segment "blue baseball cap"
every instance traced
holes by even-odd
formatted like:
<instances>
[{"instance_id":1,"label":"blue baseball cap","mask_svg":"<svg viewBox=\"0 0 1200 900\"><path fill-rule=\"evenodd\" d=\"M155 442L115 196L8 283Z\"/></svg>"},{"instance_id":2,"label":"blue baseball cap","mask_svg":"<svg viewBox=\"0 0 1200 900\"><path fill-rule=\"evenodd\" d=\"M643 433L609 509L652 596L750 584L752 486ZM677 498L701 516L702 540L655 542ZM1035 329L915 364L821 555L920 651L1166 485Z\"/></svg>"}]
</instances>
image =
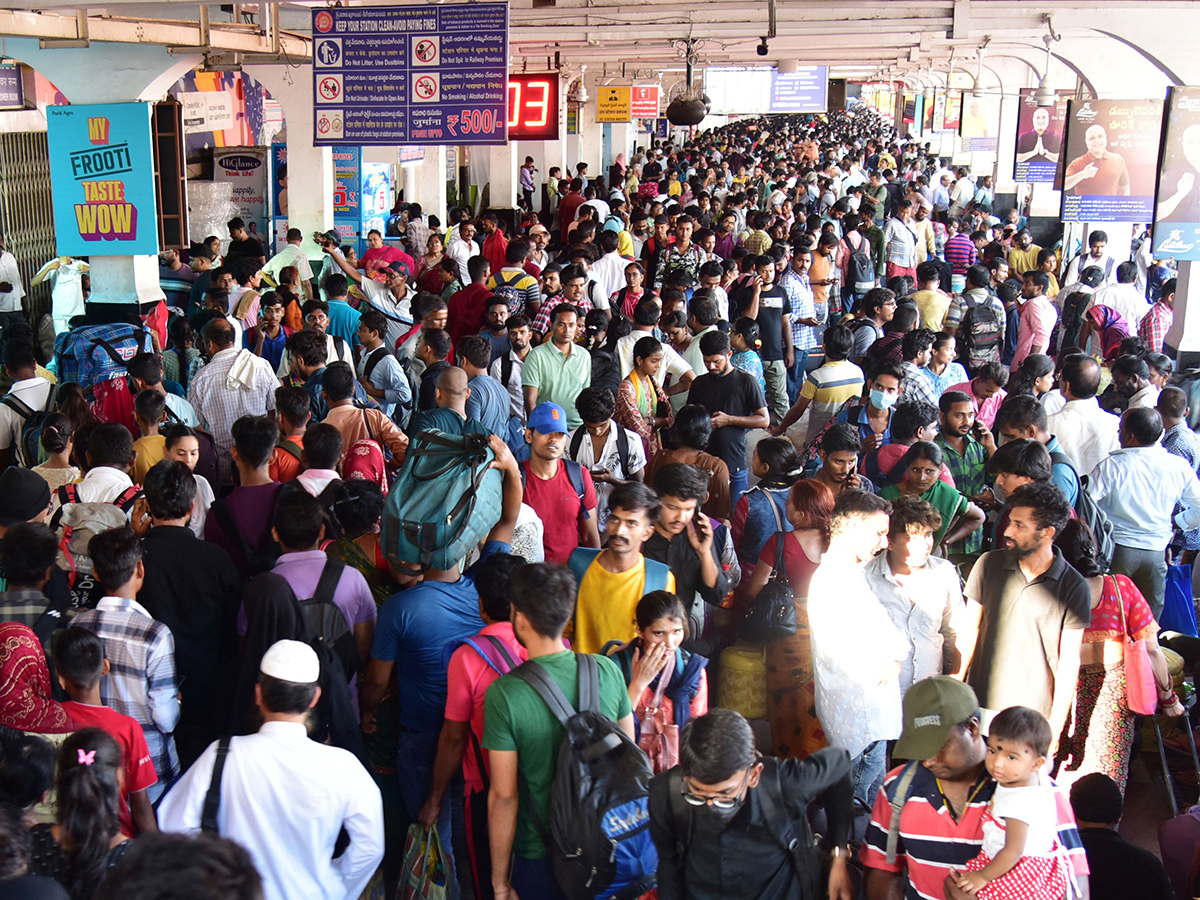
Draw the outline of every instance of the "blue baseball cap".
<instances>
[{"instance_id":1,"label":"blue baseball cap","mask_svg":"<svg viewBox=\"0 0 1200 900\"><path fill-rule=\"evenodd\" d=\"M538 405L528 417L527 427L542 434L569 433L566 413L562 407L552 402L545 402Z\"/></svg>"}]
</instances>

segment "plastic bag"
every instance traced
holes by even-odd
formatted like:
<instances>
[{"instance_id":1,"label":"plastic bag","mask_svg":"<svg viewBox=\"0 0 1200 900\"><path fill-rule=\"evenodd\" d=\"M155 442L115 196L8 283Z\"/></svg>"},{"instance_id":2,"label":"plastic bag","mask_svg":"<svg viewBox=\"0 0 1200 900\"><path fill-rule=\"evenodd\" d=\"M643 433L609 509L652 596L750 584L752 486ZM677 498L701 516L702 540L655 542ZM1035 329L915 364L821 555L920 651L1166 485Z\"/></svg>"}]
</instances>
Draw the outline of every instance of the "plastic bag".
<instances>
[{"instance_id":1,"label":"plastic bag","mask_svg":"<svg viewBox=\"0 0 1200 900\"><path fill-rule=\"evenodd\" d=\"M1159 623L1160 630L1173 631L1194 637L1198 636L1197 622L1192 592L1192 573L1190 565L1168 565L1165 587L1164 607Z\"/></svg>"},{"instance_id":2,"label":"plastic bag","mask_svg":"<svg viewBox=\"0 0 1200 900\"><path fill-rule=\"evenodd\" d=\"M404 873L401 886L400 900L446 900L449 896L448 879L452 877L452 870L443 848L436 828L427 830L415 822L408 829L404 854Z\"/></svg>"}]
</instances>

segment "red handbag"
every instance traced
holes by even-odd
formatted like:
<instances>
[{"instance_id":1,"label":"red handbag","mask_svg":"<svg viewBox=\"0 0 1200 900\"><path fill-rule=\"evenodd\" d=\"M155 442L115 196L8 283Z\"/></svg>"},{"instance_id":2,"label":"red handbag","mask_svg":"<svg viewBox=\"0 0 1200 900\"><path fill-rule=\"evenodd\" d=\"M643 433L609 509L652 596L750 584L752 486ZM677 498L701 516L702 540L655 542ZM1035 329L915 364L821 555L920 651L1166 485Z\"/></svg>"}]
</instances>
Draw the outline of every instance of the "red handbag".
<instances>
[{"instance_id":1,"label":"red handbag","mask_svg":"<svg viewBox=\"0 0 1200 900\"><path fill-rule=\"evenodd\" d=\"M679 763L679 727L673 722L668 722L666 711L663 707L663 698L668 681L670 672L669 667L659 676L659 684L650 704L639 709L640 733L638 745L649 757L654 775L668 770Z\"/></svg>"}]
</instances>

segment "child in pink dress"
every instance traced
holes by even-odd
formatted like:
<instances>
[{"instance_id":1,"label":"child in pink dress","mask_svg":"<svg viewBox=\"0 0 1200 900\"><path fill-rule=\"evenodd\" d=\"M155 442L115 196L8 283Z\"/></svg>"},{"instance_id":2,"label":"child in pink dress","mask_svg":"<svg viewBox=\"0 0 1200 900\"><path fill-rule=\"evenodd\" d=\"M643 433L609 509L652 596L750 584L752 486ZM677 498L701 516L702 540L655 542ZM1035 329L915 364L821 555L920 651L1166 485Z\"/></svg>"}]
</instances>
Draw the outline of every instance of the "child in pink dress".
<instances>
[{"instance_id":1,"label":"child in pink dress","mask_svg":"<svg viewBox=\"0 0 1200 900\"><path fill-rule=\"evenodd\" d=\"M1052 736L1048 721L1037 711L1023 707L1012 707L1001 712L990 725L985 766L998 786L983 818L983 842L980 854L968 863L964 872L951 871L959 889L983 900L1060 900L1073 883L1063 849L1057 840L1057 817L1054 787L1040 771L1045 764Z\"/></svg>"}]
</instances>

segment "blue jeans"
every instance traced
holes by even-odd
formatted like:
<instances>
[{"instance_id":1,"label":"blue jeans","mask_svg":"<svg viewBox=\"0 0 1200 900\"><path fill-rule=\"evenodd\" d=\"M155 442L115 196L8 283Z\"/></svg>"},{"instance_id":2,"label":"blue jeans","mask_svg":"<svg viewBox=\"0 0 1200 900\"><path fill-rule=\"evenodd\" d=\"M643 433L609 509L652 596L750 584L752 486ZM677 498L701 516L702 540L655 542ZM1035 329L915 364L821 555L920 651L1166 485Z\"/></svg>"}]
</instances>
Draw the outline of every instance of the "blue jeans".
<instances>
[{"instance_id":1,"label":"blue jeans","mask_svg":"<svg viewBox=\"0 0 1200 900\"><path fill-rule=\"evenodd\" d=\"M748 490L748 469L744 468L738 471L730 473L730 485L731 507L736 508L738 502L742 496Z\"/></svg>"},{"instance_id":2,"label":"blue jeans","mask_svg":"<svg viewBox=\"0 0 1200 900\"><path fill-rule=\"evenodd\" d=\"M402 796L407 811L412 820L416 821L428 797L432 784L433 770L440 733L412 733L402 732L399 736L397 766ZM461 834L465 841L465 825L462 800L464 790L461 774L457 774L444 795L438 821L438 831L445 854L453 861L453 834ZM456 879L458 866L454 864L447 880L448 897L452 900L460 895Z\"/></svg>"},{"instance_id":3,"label":"blue jeans","mask_svg":"<svg viewBox=\"0 0 1200 900\"><path fill-rule=\"evenodd\" d=\"M787 373L787 391L790 404L795 405L807 375L807 367L808 351L796 349L794 353L794 363Z\"/></svg>"},{"instance_id":4,"label":"blue jeans","mask_svg":"<svg viewBox=\"0 0 1200 900\"><path fill-rule=\"evenodd\" d=\"M875 741L851 762L855 799L866 809L871 810L886 775L886 759L887 741Z\"/></svg>"}]
</instances>

